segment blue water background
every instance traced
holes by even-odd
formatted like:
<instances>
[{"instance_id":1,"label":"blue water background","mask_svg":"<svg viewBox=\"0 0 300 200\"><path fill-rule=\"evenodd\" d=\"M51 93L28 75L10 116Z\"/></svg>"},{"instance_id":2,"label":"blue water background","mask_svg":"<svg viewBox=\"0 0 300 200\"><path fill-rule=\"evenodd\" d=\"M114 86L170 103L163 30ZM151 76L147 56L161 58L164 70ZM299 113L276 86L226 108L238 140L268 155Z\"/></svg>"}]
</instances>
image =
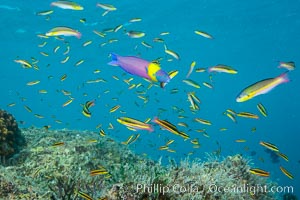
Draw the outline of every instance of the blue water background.
<instances>
[{"instance_id":1,"label":"blue water background","mask_svg":"<svg viewBox=\"0 0 300 200\"><path fill-rule=\"evenodd\" d=\"M2 1L0 7L2 28L0 32L1 40L1 108L7 110L15 116L18 121L23 121L22 127L51 125L51 129L58 129L62 128L97 131L96 126L100 123L107 134L121 141L126 140L133 132L127 129L116 121L116 117L127 116L142 120L156 116L174 123L183 122L188 124L190 128L178 127L193 138L198 138L201 145L200 149L193 149L191 143L160 129L155 125L155 132L138 131L142 136L131 148L152 158L157 159L162 155L165 163L169 157L179 160L183 158L190 152L195 152L191 157L205 159L206 155L221 148L221 156L232 155L239 153L251 158L253 167L258 167L270 171L272 179L278 181L281 186L290 185L294 186L294 193L299 194L300 158L298 152L300 127L299 122L300 82L298 69L289 73L290 82L279 86L275 90L243 103L236 103L235 98L242 89L255 82L267 78L275 77L285 71L277 68L279 61L294 61L296 65L300 62L299 58L300 2L295 0L285 1L236 1L230 0L222 1L212 0L171 2L158 0L148 1L110 1L102 2L115 5L118 9L102 17L103 10L95 6L97 1L77 1L85 7L84 11L73 11L50 7L50 1ZM159 57L163 57L161 64L166 71L179 70L179 74L163 89L153 87L147 91L148 103L144 104L142 99L138 98L134 90L128 90L128 85L121 80L132 78L117 67L107 66L109 52L113 52L123 55L139 55L147 60L153 60ZM192 61L197 61L196 68L224 64L232 66L239 71L237 75L221 74L213 75L213 90L202 86L199 90L182 83ZM59 62L66 57L63 53L66 47L63 42L53 38L45 39L36 36L45 33L56 26L68 26L78 30L83 34L81 39L70 37L64 38L70 45L70 59L65 65ZM245 111L260 114L255 106L261 102L267 109L269 114L267 119L260 115L260 120L239 118L236 125L222 113L229 108L238 112ZM106 37L102 38L93 33L93 29L100 31L107 28L113 28L122 23L127 30L146 31L146 37L139 39L131 39L121 30L116 33L108 33ZM289 163L280 158L275 162L258 141L266 141L277 145L281 152L289 156ZM201 100L200 109L195 115L191 113L186 93L194 90ZM168 48L180 53L181 60L166 61L170 56L165 54L163 44L151 41L156 37L164 38ZM13 61L17 59L30 60L32 56L37 59L40 70L25 69ZM83 103L95 99L95 106L91 108L92 118L87 118L81 114ZM165 144L168 139L175 139L175 143L171 146L177 153L159 152L158 147ZM210 81L208 73L193 73L190 78L200 83ZM61 107L69 98L61 93L62 88L72 92L73 101L69 106ZM37 16L36 12L49 9L55 10L48 21L45 16ZM194 30L201 30L211 34L215 38L211 40L194 34ZM196 117L210 120L213 124L209 127L192 121ZM295 176L293 181L281 173L279 166L283 166ZM119 112L109 113L110 108L119 104L126 115ZM179 119L173 105L184 110L183 115L189 118ZM106 79L106 83L85 84L87 80L93 80L98 78ZM119 41L100 47L100 44L114 38ZM209 138L194 130L206 128ZM40 84L27 87L26 82L40 80ZM142 83L147 87L148 83L134 76L134 83ZM142 40L154 46L151 50L141 45ZM143 21L129 24L129 19L140 17ZM86 47L81 46L86 40L93 40L92 44ZM74 64L82 58L85 62L76 68ZM169 94L172 88L179 88L179 93ZM247 143L236 143L235 139L246 139ZM46 89L48 94L38 94L39 89ZM32 113L25 111L23 105L30 106ZM55 55L52 50L57 46L62 46ZM67 73L67 79L62 82L59 77ZM162 36L158 34L168 30L169 35ZM36 118L33 114L44 115L43 119ZM41 55L40 51L49 53L48 57ZM108 129L109 122L113 124L114 129ZM96 69L102 70L99 74L92 73ZM47 40L45 47L37 47ZM87 19L85 24L79 22L83 18ZM113 75L120 77L119 81L112 78ZM11 103L17 103L12 107L6 106ZM221 132L220 127L229 129ZM61 124L54 122L61 119ZM250 131L255 126L256 132ZM167 110L160 113L161 108Z\"/></svg>"}]
</instances>

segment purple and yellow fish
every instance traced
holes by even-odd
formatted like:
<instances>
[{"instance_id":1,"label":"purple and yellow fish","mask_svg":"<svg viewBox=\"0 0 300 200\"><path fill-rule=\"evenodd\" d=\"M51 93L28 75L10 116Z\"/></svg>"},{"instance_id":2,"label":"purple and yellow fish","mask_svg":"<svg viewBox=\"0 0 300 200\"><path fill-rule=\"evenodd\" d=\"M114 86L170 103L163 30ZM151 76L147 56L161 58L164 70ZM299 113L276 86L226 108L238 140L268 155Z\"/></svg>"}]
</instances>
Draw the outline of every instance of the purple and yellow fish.
<instances>
[{"instance_id":1,"label":"purple and yellow fish","mask_svg":"<svg viewBox=\"0 0 300 200\"><path fill-rule=\"evenodd\" d=\"M112 53L111 54L112 61L107 64L114 66L118 66L128 73L134 75L147 79L154 82L160 82L160 86L163 87L169 82L171 78L170 77L167 72L161 69L159 63L154 61L150 62L140 58L132 56L120 56L116 54Z\"/></svg>"}]
</instances>

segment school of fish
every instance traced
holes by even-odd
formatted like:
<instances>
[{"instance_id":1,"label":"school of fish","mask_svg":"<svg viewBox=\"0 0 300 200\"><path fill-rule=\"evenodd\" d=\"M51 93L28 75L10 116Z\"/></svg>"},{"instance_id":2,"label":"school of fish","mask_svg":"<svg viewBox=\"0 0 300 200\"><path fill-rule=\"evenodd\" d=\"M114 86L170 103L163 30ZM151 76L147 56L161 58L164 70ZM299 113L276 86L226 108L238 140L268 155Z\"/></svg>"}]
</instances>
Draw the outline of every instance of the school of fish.
<instances>
[{"instance_id":1,"label":"school of fish","mask_svg":"<svg viewBox=\"0 0 300 200\"><path fill-rule=\"evenodd\" d=\"M189 103L185 108L186 103L182 101L182 105L173 106L171 111L166 108L155 107L155 104L151 105L157 114L150 116L144 112L145 118L135 117L126 112L126 106L116 96L112 100L113 104L108 104L109 110L106 115L116 115L115 120L110 122L107 129L101 123L96 126L101 137L106 137L106 130L115 130L121 127L126 127L128 131L125 136L127 140L120 142L124 145L131 145L142 140L143 136L140 132L146 131L152 133L168 132L178 138L177 142L189 140L193 149L201 148L200 140L203 135L206 139L210 137L206 127L214 126L214 122L208 119L202 118L201 111L203 104L199 97L203 92L202 86L217 93L213 79L223 75L236 76L243 73L243 68L238 69L229 65L221 64L209 66L201 66L201 61L190 60L190 66L182 66L178 69L169 69L166 63L171 62L181 65L182 56L167 45L165 36L173 34L169 32L161 32L155 39L147 35L147 30L131 30L135 23L143 23L142 18L135 17L122 24L116 24L111 28L107 28L100 31L91 28L90 32L95 34L96 38L87 38L79 29L71 27L67 24L63 25L51 26L43 33L36 34L42 42L37 47L41 49L39 56L32 55L31 59L16 55L14 62L21 66L23 70L29 70L42 71L40 64L44 58L53 57L61 59L59 63L60 67L72 66L77 68L86 67L85 63L89 61L82 58L74 58L70 52L79 51L71 46L78 42L83 50L97 43L98 48L104 48L108 45L118 44L119 40L110 35L123 31L128 40L132 40L135 49L144 48L151 52L160 47L163 53L149 60L149 56L145 54L141 55L120 55L116 45L113 52L107 52L101 55L107 62L107 66L92 69L96 79L85 80L84 85L97 84L104 84L114 79L116 88L126 85L128 93L136 95L136 99L126 99L135 103L137 99L142 100L144 105L154 100L146 92L150 90L163 90L171 95L181 92L185 93L184 100ZM268 93L279 85L289 82L288 74L295 69L295 63L291 61L280 61L278 68L285 70L282 74L274 77L267 77L262 80L258 80L254 77L249 76L249 85L242 85L237 96L225 96L237 104L248 101L260 95ZM118 8L111 4L97 3L94 8L86 8L76 2L66 1L54 1L45 10L35 13L39 17L45 17L45 21L51 21L51 16L58 12L67 12L71 10L78 12L89 9L103 10L102 17L109 17L111 12L118 12ZM87 100L83 102L77 102L80 98L67 89L60 89L56 91L67 99L63 102L59 102L60 109L66 109L75 104L81 111L83 118L93 119L93 112L96 111L98 97L90 98L87 93L82 94ZM257 113L245 111L240 111L241 105L235 110L230 107L219 116L236 124L243 118L258 120L262 117L267 117L269 114L266 107L259 101L256 105ZM168 148L176 143L176 139L166 134L165 139L157 138L155 139L163 140L164 144L155 148L155 150L173 153L179 152L181 148ZM282 153L276 145L269 142L261 141L257 145L275 152L279 156L288 162L288 156ZM214 42L215 37L208 33L197 29L190 32L210 41ZM70 74L63 74L58 77L49 74L47 78L54 81L58 79L61 85L70 79ZM23 108L37 118L46 117L36 112L26 104L26 98L22 97ZM90 171L90 176L109 175L109 171L102 167ZM257 168L251 168L249 173L265 177L270 176L270 172ZM40 80L29 80L24 84L33 88L44 83ZM206 73L210 81L202 81L197 78L197 73ZM280 165L279 170L292 180L293 175ZM89 27L86 18L77 19L82 25L82 29ZM40 95L48 95L48 88L40 88L38 91ZM119 74L111 77L97 75L110 73L114 71ZM86 194L79 191L78 195L85 199L92 199ZM248 143L245 139L237 137L235 143ZM113 93L113 88L103 91L104 96ZM168 118L161 118L160 113L171 112ZM68 141L58 141L52 146L61 146ZM46 46L55 45L52 52L47 51ZM186 74L182 81L176 76L180 73ZM58 125L64 121L53 117ZM276 92L284 93L286 85ZM187 117L187 112L193 113L194 118ZM12 102L6 106L12 107L18 102ZM227 131L227 127L220 127L219 131ZM53 126L49 125L43 126L47 129ZM98 142L96 138L88 142ZM192 150L188 155L193 154L197 151ZM255 132L257 128L253 127L251 131ZM100 57L94 53L93 57ZM263 101L263 96L258 100ZM204 127L199 129L194 127ZM130 135L130 131L135 132ZM220 153L219 148L216 152ZM180 122L176 123L179 118Z\"/></svg>"}]
</instances>

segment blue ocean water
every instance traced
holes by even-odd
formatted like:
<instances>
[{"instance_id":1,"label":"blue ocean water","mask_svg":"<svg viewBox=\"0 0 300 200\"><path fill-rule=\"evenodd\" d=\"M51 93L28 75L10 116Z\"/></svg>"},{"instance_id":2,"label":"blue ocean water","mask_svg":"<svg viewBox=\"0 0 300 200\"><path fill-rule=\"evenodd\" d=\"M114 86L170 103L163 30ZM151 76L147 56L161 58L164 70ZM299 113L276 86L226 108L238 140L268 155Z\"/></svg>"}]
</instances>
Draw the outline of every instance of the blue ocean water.
<instances>
[{"instance_id":1,"label":"blue ocean water","mask_svg":"<svg viewBox=\"0 0 300 200\"><path fill-rule=\"evenodd\" d=\"M113 4L117 9L102 17L104 10L96 6L97 1L77 1L86 8L82 11L73 11L50 7L51 1L13 1L2 0L0 4L2 30L0 31L1 41L1 107L13 114L23 127L51 125L51 129L59 129L63 128L96 131L96 125L101 124L107 135L124 142L133 132L116 121L117 117L127 116L142 120L158 116L173 123L184 122L188 124L189 128L177 127L193 139L198 138L201 145L200 149L194 149L191 143L156 126L154 132L140 131L141 137L131 148L140 153L146 153L150 158L158 159L163 154L165 163L169 157L180 160L193 151L191 158L205 158L207 154L221 149L221 157L240 153L252 159L253 167L258 167L269 171L273 180L277 181L282 186L294 186L294 191L299 197L299 171L300 159L297 150L300 130L299 121L299 71L297 67L299 59L300 2L295 0L285 1L236 1L230 0L222 1L212 0L169 2L163 2L158 0L148 1L106 1L101 3ZM144 84L145 88L129 90L123 80L133 76L124 73L120 68L107 65L110 60L108 56L111 51L123 55L138 55L147 60L153 60L162 56L161 67L167 71L178 70L179 74L163 89L155 86L147 90L148 83L137 77L131 82ZM244 88L260 80L280 75L285 70L277 68L279 61L294 61L297 69L288 73L291 82L279 86L269 93L242 103L235 102L236 95ZM212 79L213 90L202 86L199 90L183 83L192 61L197 61L196 68L205 68L220 64L229 65L238 70L238 74L213 74ZM62 54L66 49L65 42L54 38L39 38L37 34L43 34L57 26L69 26L82 32L82 38L64 37L70 47L69 60L64 64L60 63L67 56ZM222 113L230 108L238 112L244 111L260 114L255 106L261 102L268 111L268 117L260 116L259 120L238 118L238 123L234 123ZM258 142L267 141L277 145L280 151L289 156L288 163L280 158L274 159L274 153L267 152ZM200 109L194 114L190 111L186 93L193 90L201 100ZM171 57L165 53L163 44L152 42L155 37L163 38L166 45L180 55L180 60L166 61ZM39 70L22 68L14 59L24 59L30 61L32 57L38 60ZM92 117L88 118L82 115L82 104L95 99L95 106L91 107ZM115 33L109 33L103 38L92 32L115 27L122 24L124 28ZM210 81L209 74L192 72L190 78L200 83ZM130 38L124 33L125 29L145 32L147 36L137 39ZM170 139L176 140L172 147L177 153L171 153L157 150ZM61 90L70 91L74 101L66 107L61 106L70 98L62 94ZM215 39L208 39L195 34L194 30L202 30L212 35ZM281 165L293 174L294 178L292 181L279 170ZM193 121L197 117L212 121L211 127ZM54 13L48 16L37 16L36 12L53 9ZM147 103L137 97L136 91L146 91ZM185 110L180 114L188 117L180 119L174 107ZM117 112L109 113L109 109L116 105L122 106ZM101 78L107 81L91 84L85 82ZM205 137L195 129L205 129L209 137ZM142 22L128 23L131 18L142 18ZM150 44L154 47L149 49L141 45L142 40ZM40 80L39 84L31 86L25 84L34 80ZM245 139L246 143L236 143L235 139ZM119 41L100 46L111 39ZM89 40L93 42L84 48L82 44ZM67 74L66 81L59 81L63 74ZM179 93L172 94L169 92L176 87ZM75 63L83 59L84 63L76 67ZM170 32L169 35L160 36L160 32ZM25 111L24 105L31 108L32 112ZM47 94L38 93L42 89L47 90ZM42 115L42 119L35 117L34 113ZM50 56L43 56L39 52L46 52ZM97 74L93 73L96 68L102 71ZM45 40L47 44L43 47L39 47ZM53 49L60 46L56 54ZM111 76L117 76L121 80L116 80ZM113 125L114 129L109 129L109 123ZM16 106L7 106L14 102ZM219 128L228 128L221 132ZM84 18L86 23L79 22ZM250 131L255 127L256 132Z\"/></svg>"}]
</instances>

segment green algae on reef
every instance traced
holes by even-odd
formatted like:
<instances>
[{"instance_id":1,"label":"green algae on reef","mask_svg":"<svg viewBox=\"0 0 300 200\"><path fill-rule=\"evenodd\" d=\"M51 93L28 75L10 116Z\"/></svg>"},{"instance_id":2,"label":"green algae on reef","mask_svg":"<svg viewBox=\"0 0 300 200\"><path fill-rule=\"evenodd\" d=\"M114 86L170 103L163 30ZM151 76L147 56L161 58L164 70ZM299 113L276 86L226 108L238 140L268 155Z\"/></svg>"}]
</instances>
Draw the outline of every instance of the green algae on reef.
<instances>
[{"instance_id":1,"label":"green algae on reef","mask_svg":"<svg viewBox=\"0 0 300 200\"><path fill-rule=\"evenodd\" d=\"M21 130L26 139L28 145L17 155L6 162L11 164L0 166L0 199L82 199L78 195L78 191L86 193L94 199L106 199L110 200L127 199L137 200L156 199L167 200L184 199L203 199L207 200L214 199L275 199L275 194L262 192L216 192L210 188L212 184L223 187L265 185L269 187L276 185L267 178L262 178L249 173L248 160L238 155L231 156L219 161L214 158L210 158L205 162L198 160L191 161L185 158L179 165L171 161L169 166L163 166L159 163L135 154L125 146L107 136L101 137L96 133L85 131L55 130L47 131L43 129L30 128ZM109 174L103 175L90 176L90 170L99 169L100 166L108 170ZM60 145L52 146L58 142L65 142ZM96 139L97 141L89 142Z\"/></svg>"}]
</instances>

